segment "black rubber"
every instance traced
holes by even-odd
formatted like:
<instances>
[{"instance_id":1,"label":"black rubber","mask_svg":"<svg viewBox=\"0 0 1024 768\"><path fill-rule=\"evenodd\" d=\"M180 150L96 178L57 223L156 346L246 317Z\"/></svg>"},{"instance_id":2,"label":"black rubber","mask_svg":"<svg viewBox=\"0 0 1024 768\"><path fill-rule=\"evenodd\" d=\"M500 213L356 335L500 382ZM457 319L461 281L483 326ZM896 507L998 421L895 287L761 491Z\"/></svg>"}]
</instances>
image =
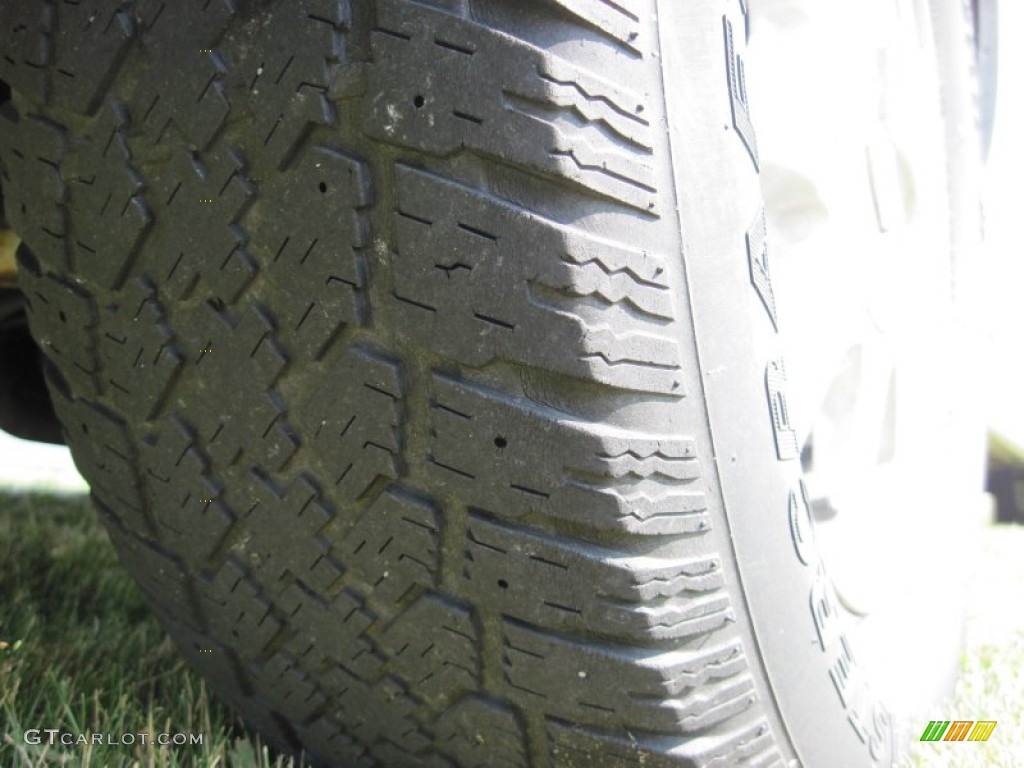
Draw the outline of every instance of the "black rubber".
<instances>
[{"instance_id":1,"label":"black rubber","mask_svg":"<svg viewBox=\"0 0 1024 768\"><path fill-rule=\"evenodd\" d=\"M749 615L721 486L741 471L749 493L771 500L774 557L806 569L794 439L785 419L784 367L774 363L776 317L757 189L757 154L741 68L746 6L738 0L673 5L645 0L364 0L83 2L4 3L0 11L0 76L15 92L0 124L0 154L8 219L27 244L20 253L20 283L68 442L123 559L191 663L272 743L336 766L769 766L796 758ZM843 643L820 636L829 653L811 686L798 677L774 683L807 692L792 719L843 730L832 766L889 761L890 722L875 708L862 734L840 677L854 668ZM699 348L711 336L762 372L748 379L729 439L744 431L749 454L719 475L731 453L716 452ZM779 594L779 620L799 661L829 607L827 593ZM687 273L718 269L746 282L722 301L745 320L720 326L712 308L695 324Z\"/></svg>"}]
</instances>

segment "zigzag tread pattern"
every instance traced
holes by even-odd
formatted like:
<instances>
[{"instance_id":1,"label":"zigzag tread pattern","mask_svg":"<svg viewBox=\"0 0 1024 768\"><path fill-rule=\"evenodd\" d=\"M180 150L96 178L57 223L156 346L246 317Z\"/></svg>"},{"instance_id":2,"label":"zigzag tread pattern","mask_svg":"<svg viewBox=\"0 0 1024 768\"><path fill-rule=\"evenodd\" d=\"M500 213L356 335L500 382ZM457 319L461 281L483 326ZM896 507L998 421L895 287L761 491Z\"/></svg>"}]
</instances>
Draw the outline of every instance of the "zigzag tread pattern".
<instances>
[{"instance_id":1,"label":"zigzag tread pattern","mask_svg":"<svg viewBox=\"0 0 1024 768\"><path fill-rule=\"evenodd\" d=\"M395 315L397 327L411 340L470 365L481 365L500 357L627 389L680 395L680 348L666 323L675 316L664 256L640 251L559 225L476 191L409 167L398 166L399 206L394 218L396 236ZM460 329L476 327L492 342L484 347ZM535 329L543 324L549 342L539 348L534 342ZM498 294L492 286L502 284L512 289Z\"/></svg>"},{"instance_id":2,"label":"zigzag tread pattern","mask_svg":"<svg viewBox=\"0 0 1024 768\"><path fill-rule=\"evenodd\" d=\"M373 63L367 75L368 106L363 123L368 134L385 142L442 155L466 149L519 163L540 173L555 176L641 211L658 216L660 210L651 157L651 130L640 96L518 40L440 10L398 0L381 0L373 40ZM502 82L488 77L497 59L508 76ZM436 78L449 84L443 92L431 87L427 78Z\"/></svg>"},{"instance_id":3,"label":"zigzag tread pattern","mask_svg":"<svg viewBox=\"0 0 1024 768\"><path fill-rule=\"evenodd\" d=\"M711 527L704 495L694 484L698 474L694 444L685 438L638 434L568 417L522 398L511 398L496 391L434 374L428 466L438 489L453 488L468 505L512 521L532 515L584 525L594 529L647 535L701 533ZM538 458L536 439L545 434L545 452ZM634 482L621 483L627 473Z\"/></svg>"},{"instance_id":4,"label":"zigzag tread pattern","mask_svg":"<svg viewBox=\"0 0 1024 768\"><path fill-rule=\"evenodd\" d=\"M643 4L629 0L547 0L551 3L565 10L585 24L601 31L621 43L630 50L639 52L643 49L642 28L640 17Z\"/></svg>"},{"instance_id":5,"label":"zigzag tread pattern","mask_svg":"<svg viewBox=\"0 0 1024 768\"><path fill-rule=\"evenodd\" d=\"M579 642L507 621L502 625L502 694L528 710L541 709L546 715L609 730L699 731L747 710L756 700L752 679L741 671L745 665L739 645L701 648L697 651L638 652L633 648Z\"/></svg>"},{"instance_id":6,"label":"zigzag tread pattern","mask_svg":"<svg viewBox=\"0 0 1024 768\"><path fill-rule=\"evenodd\" d=\"M116 102L104 106L87 136L73 146L61 166L69 187L70 204L88 215L77 217L74 236L69 244L76 269L91 274L100 286L118 289L141 251L154 221L153 213L145 196L143 178L133 166L129 138L132 119L123 104Z\"/></svg>"},{"instance_id":7,"label":"zigzag tread pattern","mask_svg":"<svg viewBox=\"0 0 1024 768\"><path fill-rule=\"evenodd\" d=\"M679 289L670 254L631 241L621 224L593 226L607 211L639 228L661 222L656 79L628 83L454 10L460 3L379 1L300 0L285 15L256 2L86 1L0 8L1 76L14 86L21 115L3 107L0 159L8 218L31 248L20 259L33 331L46 352L54 403L116 547L182 650L222 696L283 750L301 745L324 764L351 766L766 766L776 759L725 589L722 559L704 544L712 524L695 441L672 426L641 431L538 402L503 381L482 382L474 372L511 365L598 390L608 403L683 402ZM636 62L646 59L656 37L645 0L542 0L562 18ZM570 194L579 208L554 216L516 195L516 184L478 171L514 165L524 183ZM686 556L651 553L662 538L685 545ZM77 112L65 127L51 115Z\"/></svg>"},{"instance_id":8,"label":"zigzag tread pattern","mask_svg":"<svg viewBox=\"0 0 1024 768\"><path fill-rule=\"evenodd\" d=\"M462 593L471 596L477 603L493 606L507 616L554 629L582 632L591 631L635 641L672 639L700 636L733 620L729 601L722 591L721 564L713 557L671 562L649 557L624 557L619 553L506 526L474 513L468 526L462 570Z\"/></svg>"}]
</instances>

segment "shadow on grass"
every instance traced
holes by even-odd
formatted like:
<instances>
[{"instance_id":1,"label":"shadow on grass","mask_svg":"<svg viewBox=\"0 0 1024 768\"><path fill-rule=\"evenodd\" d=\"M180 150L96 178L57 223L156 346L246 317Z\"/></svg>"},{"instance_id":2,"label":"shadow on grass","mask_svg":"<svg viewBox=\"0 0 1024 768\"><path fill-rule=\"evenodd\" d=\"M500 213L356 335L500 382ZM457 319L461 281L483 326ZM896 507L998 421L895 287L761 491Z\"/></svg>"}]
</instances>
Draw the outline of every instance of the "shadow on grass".
<instances>
[{"instance_id":1,"label":"shadow on grass","mask_svg":"<svg viewBox=\"0 0 1024 768\"><path fill-rule=\"evenodd\" d=\"M204 681L188 667L152 614L116 554L86 496L11 495L0 492L0 722L4 723L0 745L0 765L26 767L61 765L106 767L137 764L159 768L178 766L236 766L240 768L300 768L300 762L277 754L245 730L238 717L208 694ZM202 735L202 745L158 745L152 740L160 733ZM59 740L76 741L80 733L103 744L61 744ZM38 745L26 741L25 730L40 729ZM62 733L51 746L43 729L59 729Z\"/></svg>"}]
</instances>

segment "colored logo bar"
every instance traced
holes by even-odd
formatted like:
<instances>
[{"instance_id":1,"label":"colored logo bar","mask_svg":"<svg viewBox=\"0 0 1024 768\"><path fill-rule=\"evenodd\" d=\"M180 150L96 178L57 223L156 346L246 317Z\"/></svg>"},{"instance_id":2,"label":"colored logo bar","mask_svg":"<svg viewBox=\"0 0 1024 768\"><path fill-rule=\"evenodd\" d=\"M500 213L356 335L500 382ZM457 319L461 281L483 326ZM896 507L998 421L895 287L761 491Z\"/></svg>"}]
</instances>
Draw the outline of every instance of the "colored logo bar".
<instances>
[{"instance_id":1,"label":"colored logo bar","mask_svg":"<svg viewBox=\"0 0 1024 768\"><path fill-rule=\"evenodd\" d=\"M987 741L998 721L930 721L921 736L919 741Z\"/></svg>"}]
</instances>

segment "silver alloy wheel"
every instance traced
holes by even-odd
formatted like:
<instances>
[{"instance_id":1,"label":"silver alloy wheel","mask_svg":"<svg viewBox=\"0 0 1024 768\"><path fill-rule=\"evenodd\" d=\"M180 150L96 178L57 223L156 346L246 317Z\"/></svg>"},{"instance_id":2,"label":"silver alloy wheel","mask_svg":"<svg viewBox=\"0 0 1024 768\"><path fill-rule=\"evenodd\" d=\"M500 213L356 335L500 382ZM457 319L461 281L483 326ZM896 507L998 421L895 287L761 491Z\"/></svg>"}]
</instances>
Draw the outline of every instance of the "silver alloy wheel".
<instances>
[{"instance_id":1,"label":"silver alloy wheel","mask_svg":"<svg viewBox=\"0 0 1024 768\"><path fill-rule=\"evenodd\" d=\"M751 2L749 88L758 134L773 273L780 306L794 424L801 435L815 539L849 623L860 662L895 711L915 712L941 690L948 643L927 638L959 638L959 592L964 564L963 530L978 508L977 448L963 444L961 421L972 406L960 396L958 347L963 338L954 297L953 172L948 156L949 105L943 103L943 52L937 49L930 4L908 0L874 0L845 6L801 0Z\"/></svg>"}]
</instances>

